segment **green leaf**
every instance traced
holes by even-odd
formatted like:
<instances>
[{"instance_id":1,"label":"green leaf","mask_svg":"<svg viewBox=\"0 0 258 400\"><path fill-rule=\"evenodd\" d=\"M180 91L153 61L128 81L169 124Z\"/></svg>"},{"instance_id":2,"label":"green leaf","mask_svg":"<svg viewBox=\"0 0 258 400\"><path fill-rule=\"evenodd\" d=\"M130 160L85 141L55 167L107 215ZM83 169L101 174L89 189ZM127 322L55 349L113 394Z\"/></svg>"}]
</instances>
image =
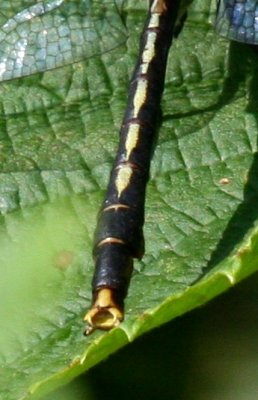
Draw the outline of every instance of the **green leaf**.
<instances>
[{"instance_id":1,"label":"green leaf","mask_svg":"<svg viewBox=\"0 0 258 400\"><path fill-rule=\"evenodd\" d=\"M97 332L86 339L83 335L83 317L91 302L90 285L93 267L91 251L96 216L103 197L117 145L119 127L125 105L128 83L137 55L139 35L146 15L146 1L120 1L44 1L53 8L35 17L30 15L34 1L5 1L1 17L0 39L5 47L0 55L0 70L3 81L0 87L1 112L0 121L0 197L1 223L0 227L1 309L0 358L1 362L0 397L6 400L36 399L55 388L66 383L140 335L206 302L258 269L257 257L258 245L257 211L257 125L258 83L256 77L257 55L242 44L230 43L216 35L213 28L215 10L207 0L196 0L191 7L184 27L171 49L163 101L163 121L153 161L146 205L146 253L142 261L137 263L126 303L126 319L119 327L107 333ZM29 71L18 68L19 79L10 79L3 72L7 65L5 52L18 54L9 46L18 40L14 34L11 18L23 10L28 10L18 17L32 16L18 21L15 32L43 32L40 22L44 16L46 33L56 21L75 29L75 37L82 27L89 35L89 45L80 47L80 39L59 68L56 60L49 61L49 65L40 65Z\"/></svg>"}]
</instances>

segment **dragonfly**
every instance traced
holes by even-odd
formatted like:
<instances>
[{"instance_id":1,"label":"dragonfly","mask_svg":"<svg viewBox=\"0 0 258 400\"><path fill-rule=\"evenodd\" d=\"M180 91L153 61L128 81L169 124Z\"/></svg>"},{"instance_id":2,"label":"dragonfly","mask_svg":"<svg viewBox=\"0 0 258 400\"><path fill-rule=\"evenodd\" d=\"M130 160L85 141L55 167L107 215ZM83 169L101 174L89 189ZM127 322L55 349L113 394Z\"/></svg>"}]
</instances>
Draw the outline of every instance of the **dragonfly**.
<instances>
[{"instance_id":1,"label":"dragonfly","mask_svg":"<svg viewBox=\"0 0 258 400\"><path fill-rule=\"evenodd\" d=\"M100 209L95 236L93 252L95 263L95 271L92 283L92 306L84 318L87 323L86 335L97 329L109 330L118 325L124 318L124 303L133 270L133 259L142 259L144 252L144 238L143 233L145 194L160 115L160 103L164 85L167 59L170 48L182 28L189 1L150 0L146 20L141 37L139 54L128 92L128 103L120 132L120 143L111 174L106 196ZM127 36L115 3L110 1L106 7L99 1L56 0L37 2L27 2L20 0L20 12L14 15L10 9L2 13L2 23L0 31L0 81L6 81L61 67L111 50L125 41ZM216 30L228 39L254 44L258 42L258 0L219 0L217 7Z\"/></svg>"},{"instance_id":2,"label":"dragonfly","mask_svg":"<svg viewBox=\"0 0 258 400\"><path fill-rule=\"evenodd\" d=\"M150 164L159 117L161 97L163 91L168 54L170 47L181 28L185 17L188 3L183 1L159 0L150 0L149 11L140 41L140 48L137 63L130 83L127 106L122 124L118 152L114 163L106 196L100 212L95 238L94 256L95 260L95 274L93 280L93 302L92 307L85 317L88 327L85 334L89 334L96 329L109 330L118 325L124 318L124 302L133 269L133 258L141 259L144 253L144 238L143 234L145 191L149 176ZM219 0L216 24L217 30L230 39L253 44L257 42L258 36L258 0Z\"/></svg>"}]
</instances>

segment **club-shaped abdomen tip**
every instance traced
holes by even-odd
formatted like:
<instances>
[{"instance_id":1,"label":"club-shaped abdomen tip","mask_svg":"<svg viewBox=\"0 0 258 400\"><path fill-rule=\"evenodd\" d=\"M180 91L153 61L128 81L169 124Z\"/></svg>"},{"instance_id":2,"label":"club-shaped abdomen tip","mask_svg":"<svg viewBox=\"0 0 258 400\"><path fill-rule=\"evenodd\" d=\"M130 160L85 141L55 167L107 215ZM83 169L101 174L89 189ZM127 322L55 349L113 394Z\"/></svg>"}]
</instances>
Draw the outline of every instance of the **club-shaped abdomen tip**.
<instances>
[{"instance_id":1,"label":"club-shaped abdomen tip","mask_svg":"<svg viewBox=\"0 0 258 400\"><path fill-rule=\"evenodd\" d=\"M110 330L115 327L118 326L123 319L124 315L122 310L116 303L114 299L114 294L112 289L108 288L101 288L96 294L96 298L91 308L85 316L84 320L88 325L85 330L85 336L90 334L97 329L104 330Z\"/></svg>"}]
</instances>

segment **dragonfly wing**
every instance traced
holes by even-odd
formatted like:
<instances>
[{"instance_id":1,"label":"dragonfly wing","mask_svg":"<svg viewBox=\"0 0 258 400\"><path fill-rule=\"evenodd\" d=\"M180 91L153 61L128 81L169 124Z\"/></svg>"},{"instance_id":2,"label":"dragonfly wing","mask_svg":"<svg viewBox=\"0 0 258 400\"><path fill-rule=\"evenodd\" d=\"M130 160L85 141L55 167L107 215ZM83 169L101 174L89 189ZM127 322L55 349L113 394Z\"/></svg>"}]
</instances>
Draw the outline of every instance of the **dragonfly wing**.
<instances>
[{"instance_id":1,"label":"dragonfly wing","mask_svg":"<svg viewBox=\"0 0 258 400\"><path fill-rule=\"evenodd\" d=\"M226 37L230 39L251 44L258 44L258 0L219 0L216 21L216 29L221 35Z\"/></svg>"},{"instance_id":2,"label":"dragonfly wing","mask_svg":"<svg viewBox=\"0 0 258 400\"><path fill-rule=\"evenodd\" d=\"M100 2L96 0L50 0L33 3L30 7L22 8L18 1L9 12L5 10L5 14L2 13L0 23L0 81L21 77L67 65L108 51L122 43L126 40L126 33L120 16L114 2Z\"/></svg>"}]
</instances>

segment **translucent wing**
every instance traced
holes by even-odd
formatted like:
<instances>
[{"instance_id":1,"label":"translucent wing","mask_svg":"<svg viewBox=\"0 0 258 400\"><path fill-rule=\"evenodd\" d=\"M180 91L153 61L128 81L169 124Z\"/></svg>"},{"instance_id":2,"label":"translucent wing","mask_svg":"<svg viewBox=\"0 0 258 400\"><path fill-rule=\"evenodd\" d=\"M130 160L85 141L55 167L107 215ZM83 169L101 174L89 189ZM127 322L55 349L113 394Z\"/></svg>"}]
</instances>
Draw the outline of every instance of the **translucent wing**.
<instances>
[{"instance_id":1,"label":"translucent wing","mask_svg":"<svg viewBox=\"0 0 258 400\"><path fill-rule=\"evenodd\" d=\"M258 44L258 0L219 0L216 22L216 29L221 35L226 37L232 40L254 44Z\"/></svg>"},{"instance_id":2,"label":"translucent wing","mask_svg":"<svg viewBox=\"0 0 258 400\"><path fill-rule=\"evenodd\" d=\"M6 1L0 12L0 81L7 80L32 74L37 72L41 72L75 62L110 50L125 41L126 33L114 1L80 0L50 0L41 2L20 0Z\"/></svg>"}]
</instances>

